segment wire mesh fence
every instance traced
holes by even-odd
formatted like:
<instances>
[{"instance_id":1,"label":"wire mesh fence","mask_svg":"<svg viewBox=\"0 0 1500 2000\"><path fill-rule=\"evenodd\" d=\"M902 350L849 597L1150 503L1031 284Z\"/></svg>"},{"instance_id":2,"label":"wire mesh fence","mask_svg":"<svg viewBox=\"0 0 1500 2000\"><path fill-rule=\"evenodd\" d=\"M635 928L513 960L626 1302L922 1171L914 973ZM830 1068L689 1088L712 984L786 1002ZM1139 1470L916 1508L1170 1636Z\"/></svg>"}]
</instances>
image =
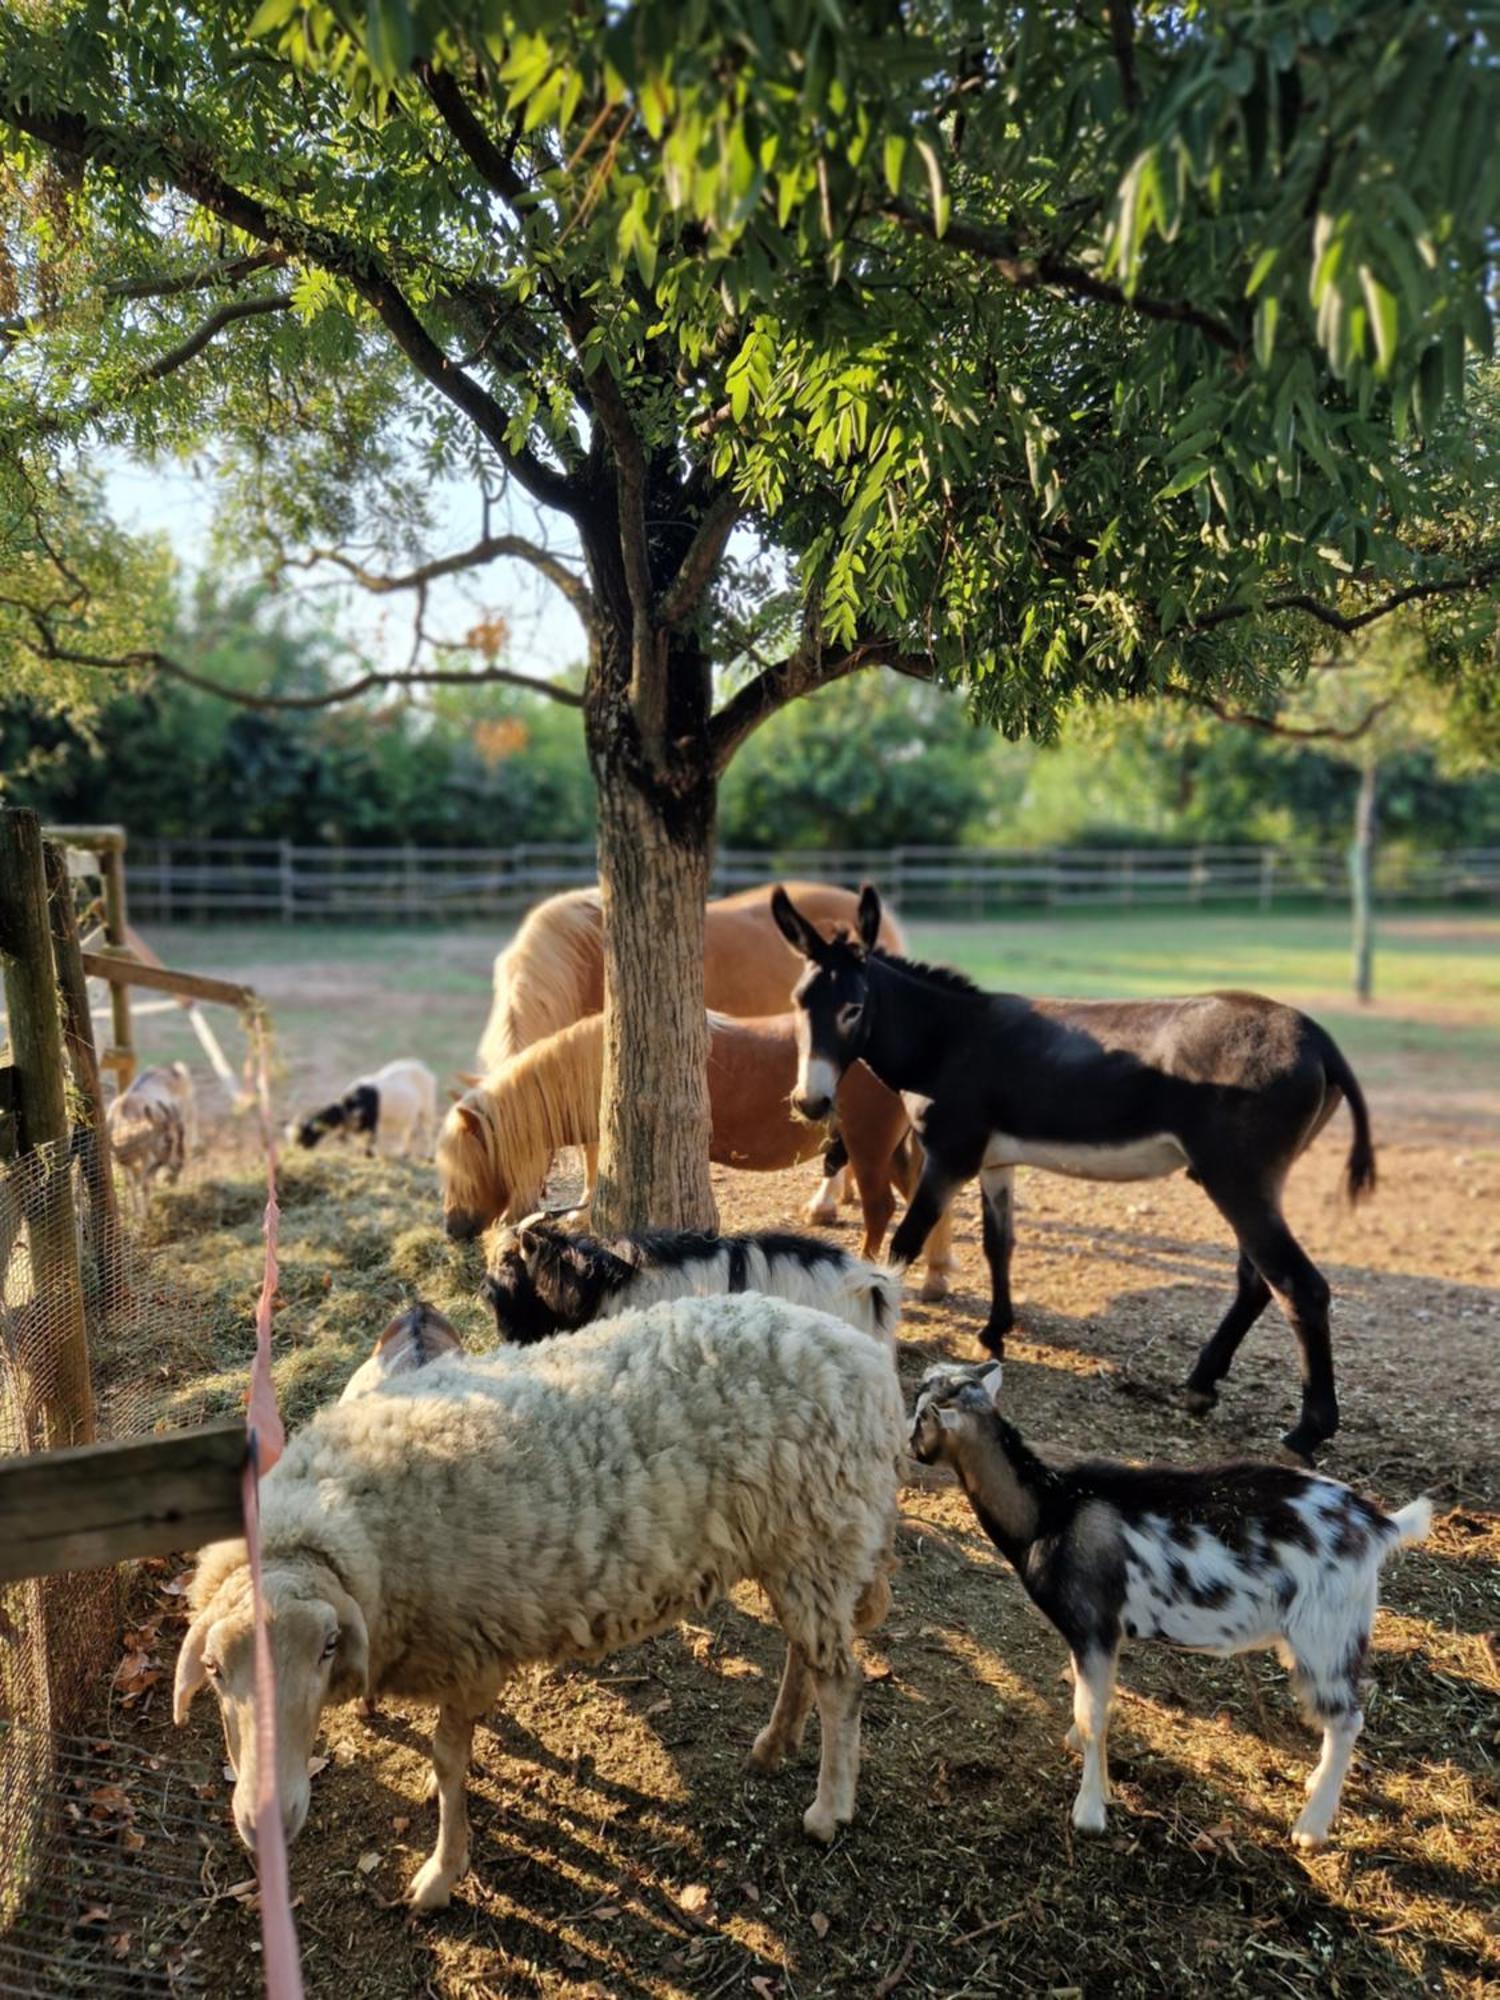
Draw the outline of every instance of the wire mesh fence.
<instances>
[{"instance_id":1,"label":"wire mesh fence","mask_svg":"<svg viewBox=\"0 0 1500 2000\"><path fill-rule=\"evenodd\" d=\"M185 1771L129 1741L129 1724L170 1691L166 1660L157 1654L160 1614L126 1630L132 1606L123 1573L107 1568L0 1585L0 1992L22 1995L192 1990L191 1936L202 1852L198 1836L216 1809L203 1796L215 1774ZM208 1333L190 1298L173 1283L166 1255L144 1251L128 1220L88 1200L95 1135L77 1130L69 1142L32 1150L0 1168L0 1456L29 1453L72 1442L123 1440L198 1420L204 1407L189 1384L205 1373ZM55 1280L64 1256L82 1280L82 1326L73 1292Z\"/></svg>"}]
</instances>

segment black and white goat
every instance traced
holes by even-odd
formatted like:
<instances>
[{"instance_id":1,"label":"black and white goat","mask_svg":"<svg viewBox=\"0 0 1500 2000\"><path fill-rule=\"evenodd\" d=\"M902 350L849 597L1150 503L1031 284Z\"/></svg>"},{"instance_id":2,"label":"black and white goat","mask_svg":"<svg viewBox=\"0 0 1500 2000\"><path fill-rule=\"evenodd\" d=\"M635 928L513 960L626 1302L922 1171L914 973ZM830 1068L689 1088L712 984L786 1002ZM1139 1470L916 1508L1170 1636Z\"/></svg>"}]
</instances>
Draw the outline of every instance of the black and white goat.
<instances>
[{"instance_id":1,"label":"black and white goat","mask_svg":"<svg viewBox=\"0 0 1500 2000\"><path fill-rule=\"evenodd\" d=\"M660 1231L628 1235L609 1242L532 1218L504 1234L480 1293L493 1308L501 1337L523 1345L665 1299L754 1291L825 1311L879 1338L893 1339L903 1285L900 1276L810 1236L768 1231L737 1235Z\"/></svg>"},{"instance_id":2,"label":"black and white goat","mask_svg":"<svg viewBox=\"0 0 1500 2000\"><path fill-rule=\"evenodd\" d=\"M379 1143L395 1155L423 1149L432 1142L436 1120L436 1080L431 1070L417 1059L397 1059L372 1074L351 1081L339 1099L290 1126L287 1136L304 1148L312 1148L331 1132L351 1133L365 1137L367 1155L374 1156Z\"/></svg>"},{"instance_id":3,"label":"black and white goat","mask_svg":"<svg viewBox=\"0 0 1500 2000\"><path fill-rule=\"evenodd\" d=\"M1307 1782L1308 1801L1291 1834L1298 1847L1319 1848L1327 1838L1363 1719L1360 1682L1371 1636L1381 1565L1397 1548L1426 1538L1432 1505L1422 1497L1391 1515L1338 1482L1277 1464L1242 1462L1194 1468L1087 1461L1058 1469L1043 1463L997 1411L1001 1369L992 1365L933 1370L919 1387L909 1442L919 1462L951 1464L988 1536L1015 1567L1027 1592L1071 1648L1075 1678L1073 1748L1083 1751L1083 1776L1071 1818L1080 1831L1102 1832L1109 1793L1106 1740L1119 1646L1124 1638L1156 1639L1177 1647L1225 1656L1275 1646L1312 1721L1323 1730L1322 1756Z\"/></svg>"}]
</instances>

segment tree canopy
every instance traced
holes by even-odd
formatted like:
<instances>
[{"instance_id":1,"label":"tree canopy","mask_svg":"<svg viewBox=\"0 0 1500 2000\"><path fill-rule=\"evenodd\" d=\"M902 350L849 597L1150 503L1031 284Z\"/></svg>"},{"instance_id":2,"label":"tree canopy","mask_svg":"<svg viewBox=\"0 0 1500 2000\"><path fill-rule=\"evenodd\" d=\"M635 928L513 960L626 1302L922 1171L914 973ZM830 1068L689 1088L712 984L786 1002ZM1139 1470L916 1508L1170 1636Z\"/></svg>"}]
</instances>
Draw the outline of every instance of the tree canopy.
<instances>
[{"instance_id":1,"label":"tree canopy","mask_svg":"<svg viewBox=\"0 0 1500 2000\"><path fill-rule=\"evenodd\" d=\"M617 481L613 584L652 629L697 619L713 661L744 672L711 731L719 764L777 699L871 657L966 683L984 717L1043 730L1074 690L1113 696L1180 678L1253 684L1298 658L1310 622L1360 614L1396 590L1441 590L1493 571L1492 526L1459 503L1488 449L1460 409L1468 356L1490 352L1497 84L1491 9L1434 5L1009 7L791 0L594 7L272 1L201 8L144 0L127 11L57 3L0 13L6 164L6 428L35 449L102 441L136 450L213 448L225 477L225 534L273 569L325 549L386 581L446 558L537 562L586 614L590 589L559 553L490 521L503 488L574 521L605 464ZM427 492L437 473L473 479L477 535L468 551L433 550ZM769 611L722 559L738 526L781 555L790 582ZM647 490L671 488L676 527L631 517ZM1285 614L1246 642L1244 616L1280 605Z\"/></svg>"}]
</instances>

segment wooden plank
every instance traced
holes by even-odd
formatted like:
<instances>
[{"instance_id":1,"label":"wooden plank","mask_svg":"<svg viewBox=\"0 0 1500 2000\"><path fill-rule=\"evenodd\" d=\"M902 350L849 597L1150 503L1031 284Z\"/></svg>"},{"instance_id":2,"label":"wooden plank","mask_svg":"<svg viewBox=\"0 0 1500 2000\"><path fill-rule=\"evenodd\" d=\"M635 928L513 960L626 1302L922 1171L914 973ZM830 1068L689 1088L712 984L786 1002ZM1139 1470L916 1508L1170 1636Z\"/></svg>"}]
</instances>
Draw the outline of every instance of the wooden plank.
<instances>
[{"instance_id":1,"label":"wooden plank","mask_svg":"<svg viewBox=\"0 0 1500 2000\"><path fill-rule=\"evenodd\" d=\"M61 845L99 855L106 853L123 851L126 845L126 832L122 826L101 825L97 826L49 826L44 829L44 837Z\"/></svg>"},{"instance_id":2,"label":"wooden plank","mask_svg":"<svg viewBox=\"0 0 1500 2000\"><path fill-rule=\"evenodd\" d=\"M231 1420L152 1438L10 1457L0 1461L0 1583L74 1570L101 1568L129 1558L186 1550L242 1533L241 1480L248 1446L243 1423Z\"/></svg>"},{"instance_id":3,"label":"wooden plank","mask_svg":"<svg viewBox=\"0 0 1500 2000\"><path fill-rule=\"evenodd\" d=\"M254 1011L258 1004L254 989L224 981L158 966L147 965L130 957L109 952L85 951L82 956L85 973L120 987L142 986L178 995L232 1006L241 1011Z\"/></svg>"},{"instance_id":4,"label":"wooden plank","mask_svg":"<svg viewBox=\"0 0 1500 2000\"><path fill-rule=\"evenodd\" d=\"M111 950L122 951L127 945L127 921L123 837L120 846L101 853L102 893L106 939ZM120 985L111 985L110 995L113 1017L112 1029L114 1046L130 1052L129 1065L118 1072L121 1088L128 1088L135 1075L135 1047L128 992Z\"/></svg>"},{"instance_id":5,"label":"wooden plank","mask_svg":"<svg viewBox=\"0 0 1500 2000\"><path fill-rule=\"evenodd\" d=\"M17 1388L31 1433L50 1446L86 1445L95 1434L86 1319L72 1182L62 1032L40 824L34 811L8 808L0 811L0 955L19 1093L21 1146L38 1156L21 1167L21 1181L35 1294L46 1306L51 1341L44 1367L16 1370Z\"/></svg>"},{"instance_id":6,"label":"wooden plank","mask_svg":"<svg viewBox=\"0 0 1500 2000\"><path fill-rule=\"evenodd\" d=\"M62 1002L65 1041L77 1089L87 1106L93 1141L84 1154L84 1169L92 1214L95 1252L105 1310L117 1309L125 1293L105 1103L94 1041L70 878L63 847L49 841L44 846L55 963Z\"/></svg>"}]
</instances>

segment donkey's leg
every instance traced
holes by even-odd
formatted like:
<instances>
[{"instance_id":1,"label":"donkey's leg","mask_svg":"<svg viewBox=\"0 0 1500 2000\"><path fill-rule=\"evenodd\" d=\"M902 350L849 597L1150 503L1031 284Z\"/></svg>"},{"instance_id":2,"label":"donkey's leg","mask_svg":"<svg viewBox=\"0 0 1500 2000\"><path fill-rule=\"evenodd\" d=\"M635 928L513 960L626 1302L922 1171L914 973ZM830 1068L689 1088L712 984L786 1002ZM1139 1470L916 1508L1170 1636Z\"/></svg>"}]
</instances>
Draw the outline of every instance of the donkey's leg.
<instances>
[{"instance_id":1,"label":"donkey's leg","mask_svg":"<svg viewBox=\"0 0 1500 2000\"><path fill-rule=\"evenodd\" d=\"M891 1242L889 1259L894 1265L907 1266L916 1260L936 1224L945 1211L965 1174L940 1161L928 1149L916 1190Z\"/></svg>"},{"instance_id":2,"label":"donkey's leg","mask_svg":"<svg viewBox=\"0 0 1500 2000\"><path fill-rule=\"evenodd\" d=\"M1217 1385L1230 1368L1240 1343L1269 1303L1272 1291L1248 1254L1241 1248L1237 1266L1237 1293L1217 1329L1201 1350L1187 1379L1185 1397L1187 1408L1195 1414L1204 1414L1217 1402Z\"/></svg>"},{"instance_id":3,"label":"donkey's leg","mask_svg":"<svg viewBox=\"0 0 1500 2000\"><path fill-rule=\"evenodd\" d=\"M1004 1336L1015 1325L1010 1286L1010 1268L1014 1245L1013 1202L1015 1169L1011 1166L981 1168L983 1247L991 1278L991 1304L989 1317L981 1336L982 1345L997 1357L1004 1353Z\"/></svg>"},{"instance_id":4,"label":"donkey's leg","mask_svg":"<svg viewBox=\"0 0 1500 2000\"><path fill-rule=\"evenodd\" d=\"M831 1133L822 1155L823 1180L817 1193L809 1202L805 1210L805 1217L809 1222L829 1224L837 1221L838 1202L847 1185L848 1150L841 1132L836 1127Z\"/></svg>"},{"instance_id":5,"label":"donkey's leg","mask_svg":"<svg viewBox=\"0 0 1500 2000\"><path fill-rule=\"evenodd\" d=\"M1273 1197L1227 1197L1207 1189L1235 1230L1244 1252L1249 1256L1290 1324L1300 1349L1302 1401L1298 1423L1282 1437L1285 1449L1304 1459L1338 1430L1338 1415L1329 1324L1330 1287L1291 1233Z\"/></svg>"}]
</instances>

